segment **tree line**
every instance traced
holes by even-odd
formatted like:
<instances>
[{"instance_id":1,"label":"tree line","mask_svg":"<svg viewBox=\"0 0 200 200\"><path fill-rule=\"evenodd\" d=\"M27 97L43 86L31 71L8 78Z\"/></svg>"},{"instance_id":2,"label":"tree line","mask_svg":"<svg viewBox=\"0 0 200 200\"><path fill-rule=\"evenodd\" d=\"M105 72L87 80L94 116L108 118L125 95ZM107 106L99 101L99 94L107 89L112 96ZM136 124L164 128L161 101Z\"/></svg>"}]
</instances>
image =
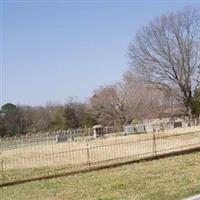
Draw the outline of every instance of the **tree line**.
<instances>
[{"instance_id":1,"label":"tree line","mask_svg":"<svg viewBox=\"0 0 200 200\"><path fill-rule=\"evenodd\" d=\"M181 115L186 115L189 117L200 115L200 10L192 8L185 8L178 12L157 17L148 24L140 29L131 43L128 50L130 67L123 77L121 81L115 84L101 87L94 91L88 102L83 103L74 101L70 101L65 104L49 104L45 106L36 107L17 105L9 103L2 106L0 112L0 135L6 135L25 134L29 132L34 132L52 130L81 128L90 127L98 123L105 125L115 125L122 126L130 123L135 120L140 120L147 118Z\"/></svg>"}]
</instances>

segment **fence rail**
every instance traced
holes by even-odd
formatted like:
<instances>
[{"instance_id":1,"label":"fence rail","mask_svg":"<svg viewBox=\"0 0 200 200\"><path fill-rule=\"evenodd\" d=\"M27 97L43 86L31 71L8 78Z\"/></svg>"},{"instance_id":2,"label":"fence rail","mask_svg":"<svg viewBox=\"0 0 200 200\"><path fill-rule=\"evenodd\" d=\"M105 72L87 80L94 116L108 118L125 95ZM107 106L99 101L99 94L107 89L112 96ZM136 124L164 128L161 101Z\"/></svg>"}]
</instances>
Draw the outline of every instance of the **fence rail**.
<instances>
[{"instance_id":1,"label":"fence rail","mask_svg":"<svg viewBox=\"0 0 200 200\"><path fill-rule=\"evenodd\" d=\"M29 136L1 139L0 145L0 184L4 184L12 181L25 180L31 178L35 178L43 176L59 175L65 172L73 172L97 166L104 166L122 162L136 160L144 158L148 158L156 156L163 155L173 152L178 152L193 148L200 147L200 126L195 127L174 129L170 131L162 132L153 132L145 134L140 134L124 135L120 133L116 134L108 134L102 138L92 139L92 137L84 136L78 137L73 140L68 140L58 143L55 141L55 135L48 135L48 140L47 137L37 135L29 137Z\"/></svg>"}]
</instances>

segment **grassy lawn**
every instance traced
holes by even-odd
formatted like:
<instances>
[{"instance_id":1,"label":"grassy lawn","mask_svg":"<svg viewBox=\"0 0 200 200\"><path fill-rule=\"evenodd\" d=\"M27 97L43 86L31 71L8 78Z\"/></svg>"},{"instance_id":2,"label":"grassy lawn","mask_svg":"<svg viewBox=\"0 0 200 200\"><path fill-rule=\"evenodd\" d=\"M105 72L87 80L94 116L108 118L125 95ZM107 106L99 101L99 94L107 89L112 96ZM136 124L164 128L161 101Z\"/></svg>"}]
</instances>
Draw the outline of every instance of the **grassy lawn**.
<instances>
[{"instance_id":1,"label":"grassy lawn","mask_svg":"<svg viewBox=\"0 0 200 200\"><path fill-rule=\"evenodd\" d=\"M200 193L200 152L186 155L151 161L114 168L97 171L49 180L40 181L2 188L0 188L0 200L6 200L10 199L17 200L64 200L133 200L135 199L162 200L166 199L173 200L181 199L195 194Z\"/></svg>"}]
</instances>

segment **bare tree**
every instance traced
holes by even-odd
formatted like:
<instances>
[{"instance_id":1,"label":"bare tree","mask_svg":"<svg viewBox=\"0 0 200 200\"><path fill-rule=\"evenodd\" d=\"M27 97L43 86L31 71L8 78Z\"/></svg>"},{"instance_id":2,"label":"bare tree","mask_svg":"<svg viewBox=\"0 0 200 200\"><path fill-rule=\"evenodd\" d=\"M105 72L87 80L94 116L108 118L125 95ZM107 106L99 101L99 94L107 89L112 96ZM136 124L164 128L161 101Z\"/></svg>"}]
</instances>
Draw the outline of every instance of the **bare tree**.
<instances>
[{"instance_id":1,"label":"bare tree","mask_svg":"<svg viewBox=\"0 0 200 200\"><path fill-rule=\"evenodd\" d=\"M191 114L192 100L194 91L199 85L200 75L199 77L200 59L200 9L186 8L179 12L161 16L154 19L149 25L142 28L137 34L135 40L130 44L129 53L130 61L133 71L141 75L141 78L149 83L156 85L157 88L163 89L174 95L179 103L185 106L185 111L189 115Z\"/></svg>"},{"instance_id":2,"label":"bare tree","mask_svg":"<svg viewBox=\"0 0 200 200\"><path fill-rule=\"evenodd\" d=\"M170 110L172 115L174 112L173 108L174 102L174 98L164 91L159 90L155 86L144 83L136 79L131 73L126 73L122 81L113 85L102 87L94 92L93 96L90 100L90 104L96 117L98 122L104 125L112 125L117 124L122 126L126 124L131 123L133 119L142 120L146 118L169 116L168 111Z\"/></svg>"},{"instance_id":3,"label":"bare tree","mask_svg":"<svg viewBox=\"0 0 200 200\"><path fill-rule=\"evenodd\" d=\"M36 132L40 131L44 130L43 131L48 129L49 127L50 122L51 118L51 114L50 111L53 110L49 107L47 107L49 108L40 106L38 107L31 107L32 115L31 114L32 126L32 131Z\"/></svg>"},{"instance_id":4,"label":"bare tree","mask_svg":"<svg viewBox=\"0 0 200 200\"><path fill-rule=\"evenodd\" d=\"M125 99L123 94L119 92L119 89L117 85L109 85L111 86L102 87L94 92L94 94L90 101L90 103L97 118L98 122L103 124L104 125L112 125L116 124L121 126L127 123L129 119L127 117L127 108L125 103Z\"/></svg>"},{"instance_id":5,"label":"bare tree","mask_svg":"<svg viewBox=\"0 0 200 200\"><path fill-rule=\"evenodd\" d=\"M128 112L130 112L129 116L130 115L132 118L140 119L156 117L160 117L173 115L178 111L173 108L177 105L177 103L176 99L167 92L160 90L153 85L146 83L142 82L135 77L132 73L128 71L124 76L123 84L124 89L126 92L126 103L128 108L129 106ZM171 113L168 112L171 111Z\"/></svg>"},{"instance_id":6,"label":"bare tree","mask_svg":"<svg viewBox=\"0 0 200 200\"><path fill-rule=\"evenodd\" d=\"M73 100L73 101L68 102L66 105L72 109L73 109L73 110L78 121L79 127L85 128L86 127L90 127L94 126L96 122L94 117L88 104L79 102Z\"/></svg>"}]
</instances>

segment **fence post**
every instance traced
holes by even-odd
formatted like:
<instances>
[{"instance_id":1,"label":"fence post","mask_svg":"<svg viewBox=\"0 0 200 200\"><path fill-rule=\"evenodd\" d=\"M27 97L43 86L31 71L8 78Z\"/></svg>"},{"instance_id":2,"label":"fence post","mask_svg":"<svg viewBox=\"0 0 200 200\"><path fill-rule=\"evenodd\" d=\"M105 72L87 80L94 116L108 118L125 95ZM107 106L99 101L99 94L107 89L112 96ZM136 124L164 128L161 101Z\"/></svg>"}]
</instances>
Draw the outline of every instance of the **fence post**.
<instances>
[{"instance_id":1,"label":"fence post","mask_svg":"<svg viewBox=\"0 0 200 200\"><path fill-rule=\"evenodd\" d=\"M49 144L49 132L47 132L46 135L46 143Z\"/></svg>"},{"instance_id":2,"label":"fence post","mask_svg":"<svg viewBox=\"0 0 200 200\"><path fill-rule=\"evenodd\" d=\"M2 148L3 150L2 145L3 141L0 137L0 157L2 153Z\"/></svg>"},{"instance_id":3,"label":"fence post","mask_svg":"<svg viewBox=\"0 0 200 200\"><path fill-rule=\"evenodd\" d=\"M23 140L23 136L21 134L21 147L23 147L24 141Z\"/></svg>"},{"instance_id":4,"label":"fence post","mask_svg":"<svg viewBox=\"0 0 200 200\"><path fill-rule=\"evenodd\" d=\"M1 171L2 181L4 181L4 167L3 169L4 165L3 167L4 163L3 162L5 161L1 160Z\"/></svg>"},{"instance_id":5,"label":"fence post","mask_svg":"<svg viewBox=\"0 0 200 200\"><path fill-rule=\"evenodd\" d=\"M3 169L2 164L3 160L1 160L2 150L2 141L0 137L0 160L1 166L1 170L2 182L3 180Z\"/></svg>"},{"instance_id":6,"label":"fence post","mask_svg":"<svg viewBox=\"0 0 200 200\"><path fill-rule=\"evenodd\" d=\"M90 154L88 142L87 142L86 146L87 144L87 163L89 167L91 165L90 160Z\"/></svg>"},{"instance_id":7,"label":"fence post","mask_svg":"<svg viewBox=\"0 0 200 200\"><path fill-rule=\"evenodd\" d=\"M152 146L153 144L153 157L156 156L157 156L157 150L156 143L156 139L155 134L156 130L154 128L153 133L153 141L151 142L153 142Z\"/></svg>"}]
</instances>

